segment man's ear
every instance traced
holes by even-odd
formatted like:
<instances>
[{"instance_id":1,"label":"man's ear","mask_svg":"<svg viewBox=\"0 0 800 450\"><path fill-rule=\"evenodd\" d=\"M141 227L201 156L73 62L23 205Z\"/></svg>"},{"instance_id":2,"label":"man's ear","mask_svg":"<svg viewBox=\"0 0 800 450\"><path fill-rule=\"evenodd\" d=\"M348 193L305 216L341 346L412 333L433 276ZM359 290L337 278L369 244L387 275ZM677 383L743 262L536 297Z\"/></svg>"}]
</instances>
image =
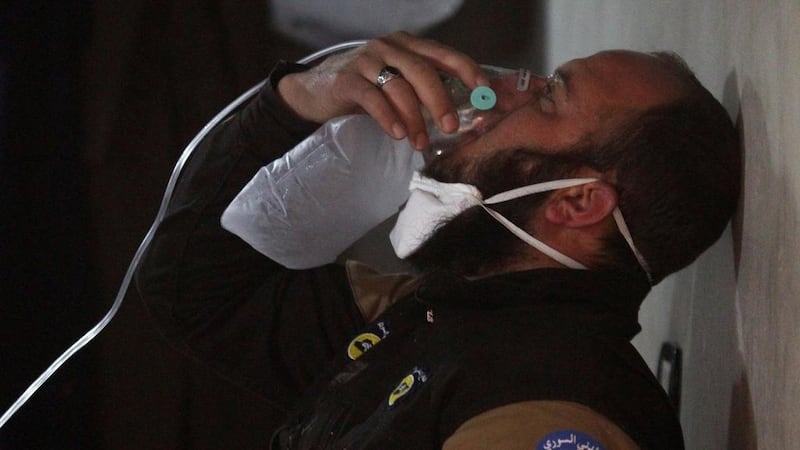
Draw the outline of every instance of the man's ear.
<instances>
[{"instance_id":1,"label":"man's ear","mask_svg":"<svg viewBox=\"0 0 800 450\"><path fill-rule=\"evenodd\" d=\"M558 190L551 195L545 206L545 218L550 222L573 228L578 228L593 225L602 221L612 214L617 205L618 198L615 187L605 182L599 180L582 185Z\"/></svg>"}]
</instances>

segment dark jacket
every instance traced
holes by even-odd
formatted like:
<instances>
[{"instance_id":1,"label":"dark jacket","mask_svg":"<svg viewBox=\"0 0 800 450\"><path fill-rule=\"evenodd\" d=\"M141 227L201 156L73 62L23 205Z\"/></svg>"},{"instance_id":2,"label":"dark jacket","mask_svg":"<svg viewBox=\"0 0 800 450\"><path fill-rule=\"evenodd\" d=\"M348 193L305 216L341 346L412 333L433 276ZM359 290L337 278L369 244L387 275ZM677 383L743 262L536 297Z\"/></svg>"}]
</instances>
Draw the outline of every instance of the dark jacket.
<instances>
[{"instance_id":1,"label":"dark jacket","mask_svg":"<svg viewBox=\"0 0 800 450\"><path fill-rule=\"evenodd\" d=\"M613 421L644 449L682 449L681 427L660 386L629 341L640 330L636 318L640 302L649 289L646 283L632 283L630 276L621 273L544 269L470 281L449 273L437 273L426 276L413 294L398 302L364 331L382 338L354 361L343 346L336 365L309 393L293 420L276 438L275 448L339 448L412 449L438 448L463 422L480 413L507 404L530 400L559 400L584 404Z\"/></svg>"},{"instance_id":2,"label":"dark jacket","mask_svg":"<svg viewBox=\"0 0 800 450\"><path fill-rule=\"evenodd\" d=\"M285 110L270 84L252 101L210 133L187 162L163 220L135 277L137 291L168 339L181 351L215 368L222 376L262 397L275 416L274 429L291 416L275 439L310 449L334 442L341 448L429 448L438 446L466 420L493 407L525 400L554 399L584 404L613 421L644 448L682 448L680 427L660 387L629 342L639 329L635 315L649 287L639 277L620 273L561 270L536 270L471 281L444 272L424 277L414 292L393 306L375 322L367 324L354 299L354 287L344 267L333 265L302 271L289 270L264 257L218 225L222 211L260 167L286 152L316 127ZM353 340L366 331L378 336L381 342ZM292 66L280 66L273 82Z\"/></svg>"}]
</instances>

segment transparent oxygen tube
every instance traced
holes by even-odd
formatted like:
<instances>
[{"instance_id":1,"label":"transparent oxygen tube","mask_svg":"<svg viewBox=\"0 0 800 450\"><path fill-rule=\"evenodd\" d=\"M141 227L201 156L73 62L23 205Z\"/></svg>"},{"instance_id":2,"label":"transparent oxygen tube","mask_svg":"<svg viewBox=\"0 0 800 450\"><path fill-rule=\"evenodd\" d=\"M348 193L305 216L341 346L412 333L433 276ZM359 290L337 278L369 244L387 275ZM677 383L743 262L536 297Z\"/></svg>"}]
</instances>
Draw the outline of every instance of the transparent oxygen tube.
<instances>
[{"instance_id":1,"label":"transparent oxygen tube","mask_svg":"<svg viewBox=\"0 0 800 450\"><path fill-rule=\"evenodd\" d=\"M177 162L170 178L159 210L153 223L136 252L124 276L112 306L103 318L74 343L52 363L17 399L0 417L0 430L10 419L57 370L69 359L99 334L111 321L119 309L129 287L133 274L165 215L166 209L184 164L192 154L197 146L214 127L224 120L243 103L252 98L259 92L266 82L266 80L259 83L247 91L216 115L195 137L188 145ZM366 41L360 40L341 43L318 51L301 59L299 63L309 64L331 54L364 45Z\"/></svg>"},{"instance_id":2,"label":"transparent oxygen tube","mask_svg":"<svg viewBox=\"0 0 800 450\"><path fill-rule=\"evenodd\" d=\"M490 82L490 86L479 86L471 91L460 79L442 73L442 80L451 97L459 119L458 129L452 133L445 133L436 126L427 110L423 108L423 116L425 120L430 144L425 153L425 160L441 156L454 147L471 140L489 130L512 109L529 96L530 71L526 69L510 69L486 65L481 65Z\"/></svg>"}]
</instances>

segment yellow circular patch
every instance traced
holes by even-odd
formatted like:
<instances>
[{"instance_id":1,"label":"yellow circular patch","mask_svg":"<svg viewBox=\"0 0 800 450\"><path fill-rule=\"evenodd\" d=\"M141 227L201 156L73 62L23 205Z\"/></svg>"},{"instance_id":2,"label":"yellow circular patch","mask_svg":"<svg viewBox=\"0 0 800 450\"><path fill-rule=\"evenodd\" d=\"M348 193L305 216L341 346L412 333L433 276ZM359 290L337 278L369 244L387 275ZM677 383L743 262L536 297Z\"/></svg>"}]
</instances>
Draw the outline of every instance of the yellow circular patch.
<instances>
[{"instance_id":1,"label":"yellow circular patch","mask_svg":"<svg viewBox=\"0 0 800 450\"><path fill-rule=\"evenodd\" d=\"M364 353L376 345L381 341L380 337L372 333L362 333L353 339L349 345L347 351L348 356L351 360L355 360L360 357Z\"/></svg>"},{"instance_id":2,"label":"yellow circular patch","mask_svg":"<svg viewBox=\"0 0 800 450\"><path fill-rule=\"evenodd\" d=\"M415 382L415 378L413 374L407 375L393 391L390 395L388 402L389 406L393 406L395 402L404 396L410 391L413 386Z\"/></svg>"}]
</instances>

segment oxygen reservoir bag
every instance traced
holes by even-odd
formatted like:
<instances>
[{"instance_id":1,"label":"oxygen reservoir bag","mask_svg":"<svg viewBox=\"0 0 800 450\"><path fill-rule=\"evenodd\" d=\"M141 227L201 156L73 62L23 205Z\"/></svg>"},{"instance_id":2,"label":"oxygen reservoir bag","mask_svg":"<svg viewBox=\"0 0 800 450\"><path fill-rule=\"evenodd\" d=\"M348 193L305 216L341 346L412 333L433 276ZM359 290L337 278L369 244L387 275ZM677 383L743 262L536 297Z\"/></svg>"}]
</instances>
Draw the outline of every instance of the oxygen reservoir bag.
<instances>
[{"instance_id":1,"label":"oxygen reservoir bag","mask_svg":"<svg viewBox=\"0 0 800 450\"><path fill-rule=\"evenodd\" d=\"M310 268L333 262L345 250L368 231L397 212L409 195L408 188L413 172L423 166L423 156L411 148L406 139L397 141L385 134L374 120L364 115L351 115L332 119L282 157L261 168L225 210L221 219L222 226L271 259L291 269Z\"/></svg>"}]
</instances>

